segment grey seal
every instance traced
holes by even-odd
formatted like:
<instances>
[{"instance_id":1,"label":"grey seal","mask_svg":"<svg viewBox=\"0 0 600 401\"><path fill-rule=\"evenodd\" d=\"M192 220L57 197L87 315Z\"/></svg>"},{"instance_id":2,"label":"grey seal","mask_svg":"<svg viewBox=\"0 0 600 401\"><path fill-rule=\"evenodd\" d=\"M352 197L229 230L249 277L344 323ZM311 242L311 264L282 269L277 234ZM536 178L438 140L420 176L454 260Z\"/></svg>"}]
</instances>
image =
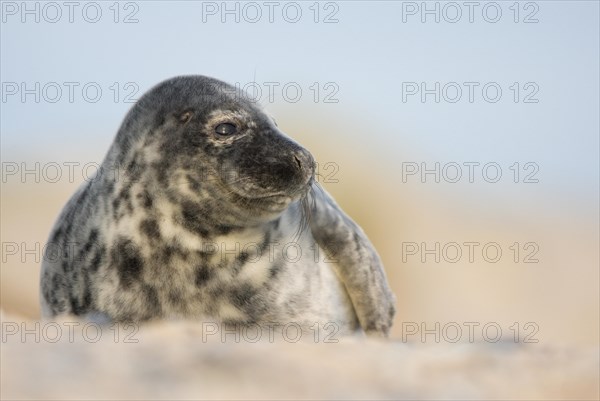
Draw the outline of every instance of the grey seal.
<instances>
[{"instance_id":1,"label":"grey seal","mask_svg":"<svg viewBox=\"0 0 600 401\"><path fill-rule=\"evenodd\" d=\"M83 184L64 207L53 228L41 269L40 284L42 315L45 319L67 314L81 316L101 315L114 322L140 322L156 319L211 319L229 324L296 323L304 327L334 322L343 333L365 330L367 334L387 336L395 313L395 299L390 289L379 256L363 231L344 213L328 193L315 182L315 161L309 152L279 130L274 120L236 88L213 78L201 76L180 76L162 82L144 94L128 112L101 166L99 175Z\"/></svg>"}]
</instances>

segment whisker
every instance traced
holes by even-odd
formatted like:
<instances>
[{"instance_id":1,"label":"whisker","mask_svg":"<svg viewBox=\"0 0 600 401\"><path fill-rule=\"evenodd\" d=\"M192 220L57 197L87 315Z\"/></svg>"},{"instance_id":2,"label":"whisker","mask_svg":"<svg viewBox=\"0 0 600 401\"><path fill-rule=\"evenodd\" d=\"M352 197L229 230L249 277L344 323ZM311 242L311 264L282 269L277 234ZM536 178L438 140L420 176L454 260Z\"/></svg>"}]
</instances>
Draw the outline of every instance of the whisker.
<instances>
[{"instance_id":1,"label":"whisker","mask_svg":"<svg viewBox=\"0 0 600 401\"><path fill-rule=\"evenodd\" d=\"M309 228L312 217L312 211L314 206L316 205L314 197L312 193L312 185L308 184L311 185L309 189L299 201L300 209L299 208L300 213L298 225L293 237L293 242L297 242L305 231Z\"/></svg>"}]
</instances>

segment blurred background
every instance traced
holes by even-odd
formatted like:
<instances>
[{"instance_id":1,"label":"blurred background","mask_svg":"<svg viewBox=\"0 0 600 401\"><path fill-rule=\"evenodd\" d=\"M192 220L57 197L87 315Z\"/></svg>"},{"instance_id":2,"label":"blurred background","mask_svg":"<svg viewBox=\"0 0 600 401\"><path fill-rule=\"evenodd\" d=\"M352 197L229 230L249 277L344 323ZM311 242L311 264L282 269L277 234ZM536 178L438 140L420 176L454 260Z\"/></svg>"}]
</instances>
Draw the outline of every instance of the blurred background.
<instances>
[{"instance_id":1,"label":"blurred background","mask_svg":"<svg viewBox=\"0 0 600 401\"><path fill-rule=\"evenodd\" d=\"M1 152L2 162L1 217L1 309L30 318L39 318L38 282L42 251L53 223L68 198L102 160L131 102L161 80L185 73L211 76L247 89L275 117L280 127L314 154L319 163L319 181L364 229L381 255L398 302L393 336L400 338L408 327L454 323L496 324L509 339L516 328L541 344L598 345L599 332L599 141L599 2L568 1L446 3L442 2L279 2L269 3L144 1L140 2L81 2L70 8L61 3L2 2L1 49Z\"/></svg>"}]
</instances>

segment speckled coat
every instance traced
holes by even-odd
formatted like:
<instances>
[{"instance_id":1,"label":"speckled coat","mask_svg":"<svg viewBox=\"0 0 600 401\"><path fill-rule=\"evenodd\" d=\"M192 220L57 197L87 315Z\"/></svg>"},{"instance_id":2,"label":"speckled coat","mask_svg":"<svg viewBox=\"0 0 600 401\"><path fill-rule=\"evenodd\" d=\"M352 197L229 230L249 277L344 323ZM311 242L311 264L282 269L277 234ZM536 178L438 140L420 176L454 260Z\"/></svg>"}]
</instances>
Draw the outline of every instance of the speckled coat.
<instances>
[{"instance_id":1,"label":"speckled coat","mask_svg":"<svg viewBox=\"0 0 600 401\"><path fill-rule=\"evenodd\" d=\"M85 183L67 203L52 231L42 266L41 279L42 314L45 318L66 314L86 316L101 315L112 321L142 321L164 318L208 319L231 323L296 323L305 326L334 322L344 333L361 329L380 336L388 333L394 313L394 301L380 259L363 232L314 181L314 161L309 152L278 130L274 121L236 89L222 82L202 76L185 76L167 80L147 92L128 113L97 175Z\"/></svg>"}]
</instances>

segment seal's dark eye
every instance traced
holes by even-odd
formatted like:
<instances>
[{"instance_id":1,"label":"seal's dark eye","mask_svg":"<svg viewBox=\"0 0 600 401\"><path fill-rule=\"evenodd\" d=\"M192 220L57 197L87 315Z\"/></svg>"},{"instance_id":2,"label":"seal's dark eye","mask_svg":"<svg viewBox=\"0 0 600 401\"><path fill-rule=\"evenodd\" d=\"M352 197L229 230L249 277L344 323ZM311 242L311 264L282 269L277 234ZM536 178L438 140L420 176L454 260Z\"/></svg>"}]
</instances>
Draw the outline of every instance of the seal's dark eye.
<instances>
[{"instance_id":1,"label":"seal's dark eye","mask_svg":"<svg viewBox=\"0 0 600 401\"><path fill-rule=\"evenodd\" d=\"M237 132L237 128L234 124L228 123L224 123L220 124L215 127L215 131L218 135L225 136L229 136L234 134Z\"/></svg>"}]
</instances>

